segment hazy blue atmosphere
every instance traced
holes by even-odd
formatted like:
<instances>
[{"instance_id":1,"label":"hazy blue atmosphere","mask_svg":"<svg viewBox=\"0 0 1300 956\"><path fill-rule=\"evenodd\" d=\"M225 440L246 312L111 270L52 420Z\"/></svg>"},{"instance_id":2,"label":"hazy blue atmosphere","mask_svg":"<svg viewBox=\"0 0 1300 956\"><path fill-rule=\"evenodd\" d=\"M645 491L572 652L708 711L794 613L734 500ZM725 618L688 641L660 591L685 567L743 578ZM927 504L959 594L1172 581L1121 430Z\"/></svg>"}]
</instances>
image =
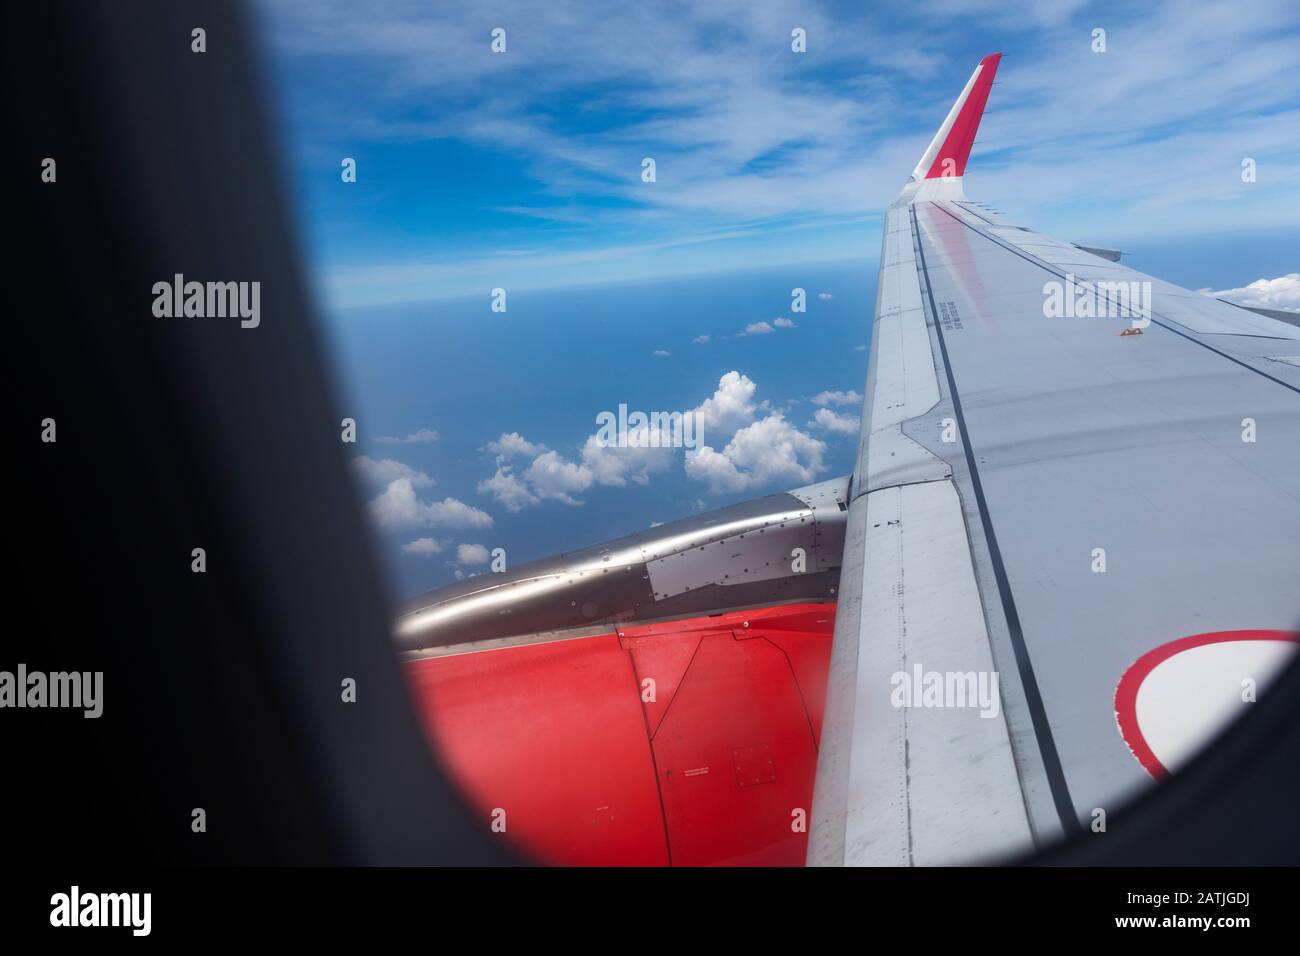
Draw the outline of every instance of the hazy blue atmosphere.
<instances>
[{"instance_id":1,"label":"hazy blue atmosphere","mask_svg":"<svg viewBox=\"0 0 1300 956\"><path fill-rule=\"evenodd\" d=\"M374 459L394 457L438 479L424 498L452 496L488 511L496 518L493 528L446 535L507 548L511 561L528 560L800 483L798 474L785 484L717 494L676 467L643 484L594 485L575 497L582 506L547 500L512 514L475 491L478 482L493 474L495 456L483 448L501 434L514 432L572 458L596 426L595 415L625 402L631 410L690 409L712 396L724 374L736 368L756 384L755 401L768 403L801 429L819 408L809 400L823 390L861 390L866 371L866 322L874 306L876 261L869 260L519 293L504 316L489 313L485 296L350 309L335 317L330 325L357 421L383 423L384 435L405 436L436 422L438 441L399 445L362 439L361 451ZM403 594L451 577L455 551L429 560L401 554L395 538L390 549ZM815 427L806 430L826 443L817 478L849 473L857 434L831 434ZM805 286L812 300L795 328L729 339L750 323L790 315L790 289ZM383 490L383 475L368 491L373 495ZM857 402L842 410L856 416ZM710 334L708 344L692 340Z\"/></svg>"},{"instance_id":2,"label":"hazy blue atmosphere","mask_svg":"<svg viewBox=\"0 0 1300 956\"><path fill-rule=\"evenodd\" d=\"M854 448L874 302L881 217L980 56L999 49L1006 54L965 180L968 194L1060 239L1124 249L1128 265L1193 289L1234 290L1265 279L1258 304L1299 307L1300 191L1300 16L1293 2L1122 5L1066 1L1019 6L982 0L938 0L904 13L835 2L632 6L267 0L262 4L267 68L280 118L284 157L348 412L359 421L358 474L400 597L485 569L487 549L505 547L512 565L702 510L849 472ZM704 409L709 458L591 449L596 414L623 404L643 411ZM807 53L790 51L791 27L807 30ZM490 311L491 289L507 290L507 312ZM490 52L492 29L506 30L506 52ZM791 289L806 289L807 311L792 311ZM1107 29L1107 52L1090 49L1095 28ZM657 181L641 180L645 157L656 159ZM356 160L356 182L340 177L344 158ZM1253 183L1240 175L1247 157L1258 167Z\"/></svg>"},{"instance_id":3,"label":"hazy blue atmosphere","mask_svg":"<svg viewBox=\"0 0 1300 956\"><path fill-rule=\"evenodd\" d=\"M373 459L395 458L438 480L425 498L457 497L496 516L492 528L429 533L437 540L467 538L490 547L505 546L512 561L525 561L785 487L717 494L677 469L643 485L593 486L580 507L552 501L511 514L475 492L479 482L495 470L486 442L510 431L571 455L594 428L596 413L624 402L632 409L690 409L712 394L723 374L737 368L757 384L757 398L785 410L787 419L803 427L820 407L810 400L824 390L863 390L878 263L868 259L518 293L504 316L490 313L485 295L339 310L328 322L351 411L361 422L381 423L383 436L407 436L436 422L439 438L431 443L381 443L372 429L362 428L361 451ZM1229 287L1252 269L1282 274L1300 243L1300 231L1275 235L1139 244L1130 259L1134 266L1187 286L1202 282ZM383 547L401 595L413 594L451 579L458 568L454 546L428 558L401 553L402 535L388 534ZM811 302L795 328L726 340L752 322L789 314L790 289L806 287ZM828 433L814 426L807 430L826 442L821 478L850 472L856 435ZM367 485L368 496L382 492L382 478ZM692 341L702 333L712 336L707 344ZM856 404L841 411L857 415Z\"/></svg>"}]
</instances>

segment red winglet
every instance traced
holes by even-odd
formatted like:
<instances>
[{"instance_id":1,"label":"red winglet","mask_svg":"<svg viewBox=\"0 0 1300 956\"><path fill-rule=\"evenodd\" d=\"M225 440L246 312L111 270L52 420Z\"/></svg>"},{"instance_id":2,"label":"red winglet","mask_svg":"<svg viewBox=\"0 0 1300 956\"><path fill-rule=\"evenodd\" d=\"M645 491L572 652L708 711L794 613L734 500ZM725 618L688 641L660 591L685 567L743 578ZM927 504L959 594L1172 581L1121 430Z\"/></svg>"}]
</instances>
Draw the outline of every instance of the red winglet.
<instances>
[{"instance_id":1,"label":"red winglet","mask_svg":"<svg viewBox=\"0 0 1300 956\"><path fill-rule=\"evenodd\" d=\"M963 176L968 159L1002 54L994 53L981 60L974 84L965 99L955 120L926 175L926 179ZM945 170L945 163L948 159L952 161Z\"/></svg>"}]
</instances>

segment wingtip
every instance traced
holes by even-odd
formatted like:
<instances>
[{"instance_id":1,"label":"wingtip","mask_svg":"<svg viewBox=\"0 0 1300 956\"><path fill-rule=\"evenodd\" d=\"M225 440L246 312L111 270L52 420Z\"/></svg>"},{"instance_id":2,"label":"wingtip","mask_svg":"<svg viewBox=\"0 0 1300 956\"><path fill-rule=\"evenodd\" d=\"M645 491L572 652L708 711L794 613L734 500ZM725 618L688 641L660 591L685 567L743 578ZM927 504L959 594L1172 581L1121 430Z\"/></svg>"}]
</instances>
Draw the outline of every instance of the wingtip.
<instances>
[{"instance_id":1,"label":"wingtip","mask_svg":"<svg viewBox=\"0 0 1300 956\"><path fill-rule=\"evenodd\" d=\"M943 176L963 176L967 162L1002 54L998 52L990 54L981 60L969 87L954 107L955 113L952 124L927 174L927 178L935 178Z\"/></svg>"},{"instance_id":2,"label":"wingtip","mask_svg":"<svg viewBox=\"0 0 1300 956\"><path fill-rule=\"evenodd\" d=\"M979 63L943 123L915 168L909 181L900 194L900 199L914 196L924 182L929 193L941 192L954 195L962 195L961 182L1002 54L995 52L984 57Z\"/></svg>"}]
</instances>

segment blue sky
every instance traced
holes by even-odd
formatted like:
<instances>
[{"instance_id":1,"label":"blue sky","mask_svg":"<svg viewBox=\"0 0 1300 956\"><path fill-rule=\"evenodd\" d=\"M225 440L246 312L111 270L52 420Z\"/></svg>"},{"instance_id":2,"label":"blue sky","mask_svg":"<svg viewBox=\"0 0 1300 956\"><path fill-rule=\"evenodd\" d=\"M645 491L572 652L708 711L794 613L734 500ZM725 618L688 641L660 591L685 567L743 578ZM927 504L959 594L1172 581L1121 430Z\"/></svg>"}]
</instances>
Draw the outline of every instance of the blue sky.
<instances>
[{"instance_id":1,"label":"blue sky","mask_svg":"<svg viewBox=\"0 0 1300 956\"><path fill-rule=\"evenodd\" d=\"M1300 238L1300 10L1294 2L1116 4L948 0L909 5L765 2L677 4L266 1L258 6L291 187L349 403L364 410L360 468L402 593L482 568L475 545L504 547L521 560L849 470L857 410L852 401L811 401L821 393L862 390L882 210L894 197L977 60L995 49L1005 56L966 178L967 194L1059 238L1129 250L1135 266L1191 288L1229 289L1295 272ZM614 408L687 409L732 401L710 438L731 469L708 474L684 461L610 460L583 451L596 412ZM489 289L508 289L507 316L487 311ZM807 287L809 312L791 313L789 289ZM790 52L792 28L807 30L807 54ZM342 158L356 158L357 182L340 182ZM494 27L506 29L506 53L489 50ZM1243 158L1257 163L1257 182L1241 182ZM1106 29L1106 53L1091 50L1093 29ZM656 182L641 181L643 158L656 160ZM777 450L766 464L751 449L766 441Z\"/></svg>"}]
</instances>

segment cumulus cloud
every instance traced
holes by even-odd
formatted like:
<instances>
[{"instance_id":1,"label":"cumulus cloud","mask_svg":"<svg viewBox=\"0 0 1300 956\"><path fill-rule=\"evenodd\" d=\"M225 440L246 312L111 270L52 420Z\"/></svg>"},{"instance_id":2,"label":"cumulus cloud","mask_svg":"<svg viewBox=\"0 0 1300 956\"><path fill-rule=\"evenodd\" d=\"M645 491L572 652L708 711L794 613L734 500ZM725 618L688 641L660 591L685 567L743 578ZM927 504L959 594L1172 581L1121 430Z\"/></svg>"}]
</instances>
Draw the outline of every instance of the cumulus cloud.
<instances>
[{"instance_id":1,"label":"cumulus cloud","mask_svg":"<svg viewBox=\"0 0 1300 956\"><path fill-rule=\"evenodd\" d=\"M771 333L775 330L766 320L745 325L744 334L749 335L758 335Z\"/></svg>"},{"instance_id":2,"label":"cumulus cloud","mask_svg":"<svg viewBox=\"0 0 1300 956\"><path fill-rule=\"evenodd\" d=\"M541 499L531 491L521 479L512 473L510 466L499 466L492 477L480 481L477 486L477 491L481 494L490 494L511 513L517 512L528 506L538 504Z\"/></svg>"},{"instance_id":3,"label":"cumulus cloud","mask_svg":"<svg viewBox=\"0 0 1300 956\"><path fill-rule=\"evenodd\" d=\"M692 341L696 344L706 344L711 341L711 336L707 334L703 334L695 337Z\"/></svg>"},{"instance_id":4,"label":"cumulus cloud","mask_svg":"<svg viewBox=\"0 0 1300 956\"><path fill-rule=\"evenodd\" d=\"M797 327L796 323L786 317L779 317L774 320L774 325L779 328L793 328Z\"/></svg>"},{"instance_id":5,"label":"cumulus cloud","mask_svg":"<svg viewBox=\"0 0 1300 956\"><path fill-rule=\"evenodd\" d=\"M489 551L487 547L481 544L463 543L457 546L457 552L456 563L465 566L485 565L489 559Z\"/></svg>"},{"instance_id":6,"label":"cumulus cloud","mask_svg":"<svg viewBox=\"0 0 1300 956\"><path fill-rule=\"evenodd\" d=\"M658 349L654 350L652 354L656 357L670 357L672 353L668 350Z\"/></svg>"},{"instance_id":7,"label":"cumulus cloud","mask_svg":"<svg viewBox=\"0 0 1300 956\"><path fill-rule=\"evenodd\" d=\"M485 447L487 451L500 457L506 459L518 456L533 457L547 451L546 445L530 442L517 432L511 432L502 434L497 440L489 442Z\"/></svg>"},{"instance_id":8,"label":"cumulus cloud","mask_svg":"<svg viewBox=\"0 0 1300 956\"><path fill-rule=\"evenodd\" d=\"M787 421L783 412L756 398L757 383L734 369L721 376L711 396L683 414L694 419L696 447L683 456L686 475L707 482L714 493L754 488L773 483L802 484L812 480L822 471L826 444ZM499 457L495 474L479 483L478 492L491 495L512 513L548 500L575 506L583 504L583 495L595 486L646 485L654 475L671 471L682 457L666 432L651 424L629 429L619 445L610 444L605 433L589 434L574 457L527 442L514 432L486 446L486 450L522 455L527 451L537 452L526 466L520 464L518 472ZM845 431L849 417L833 415L819 426L835 432ZM856 393L825 393L838 396Z\"/></svg>"},{"instance_id":9,"label":"cumulus cloud","mask_svg":"<svg viewBox=\"0 0 1300 956\"><path fill-rule=\"evenodd\" d=\"M693 410L706 433L729 434L742 425L751 421L766 408L767 402L757 403L753 400L757 390L757 384L747 376L733 369L722 376L713 395Z\"/></svg>"},{"instance_id":10,"label":"cumulus cloud","mask_svg":"<svg viewBox=\"0 0 1300 956\"><path fill-rule=\"evenodd\" d=\"M706 432L729 434L755 418L758 414L766 409L767 402L754 402L754 394L758 392L758 386L753 379L734 370L718 379L718 388L693 410L702 422Z\"/></svg>"},{"instance_id":11,"label":"cumulus cloud","mask_svg":"<svg viewBox=\"0 0 1300 956\"><path fill-rule=\"evenodd\" d=\"M407 465L392 459L373 459L366 456L359 456L353 459L353 467L364 481L385 485L399 478L408 478L414 487L431 487L436 483L430 476Z\"/></svg>"},{"instance_id":12,"label":"cumulus cloud","mask_svg":"<svg viewBox=\"0 0 1300 956\"><path fill-rule=\"evenodd\" d=\"M1223 298L1240 305L1261 308L1291 311L1300 311L1300 273L1291 273L1273 279L1261 278L1243 287L1219 291L1200 290L1216 298Z\"/></svg>"},{"instance_id":13,"label":"cumulus cloud","mask_svg":"<svg viewBox=\"0 0 1300 956\"><path fill-rule=\"evenodd\" d=\"M517 476L509 465L498 465L495 475L478 483L478 492L492 495L512 513L545 500L553 500L574 506L584 504L578 496L595 485L622 486L629 484L647 484L653 474L665 472L671 468L677 453L671 445L668 434L657 428L642 427L628 430L626 445L608 445L594 434L586 438L576 461L567 458L555 450L544 450Z\"/></svg>"},{"instance_id":14,"label":"cumulus cloud","mask_svg":"<svg viewBox=\"0 0 1300 956\"><path fill-rule=\"evenodd\" d=\"M422 428L403 437L388 436L380 437L376 440L381 443L400 444L426 444L438 441L439 435L434 429Z\"/></svg>"},{"instance_id":15,"label":"cumulus cloud","mask_svg":"<svg viewBox=\"0 0 1300 956\"><path fill-rule=\"evenodd\" d=\"M480 528L491 527L494 522L489 514L451 497L438 501L425 501L417 495L410 478L403 477L390 482L384 492L370 502L371 514L380 527L391 530L424 527Z\"/></svg>"},{"instance_id":16,"label":"cumulus cloud","mask_svg":"<svg viewBox=\"0 0 1300 956\"><path fill-rule=\"evenodd\" d=\"M830 408L819 408L810 424L836 434L857 435L859 431L860 420L857 416L837 413Z\"/></svg>"},{"instance_id":17,"label":"cumulus cloud","mask_svg":"<svg viewBox=\"0 0 1300 956\"><path fill-rule=\"evenodd\" d=\"M836 391L824 390L811 399L812 403L819 406L836 405L860 405L863 399L861 395L854 390L842 390Z\"/></svg>"},{"instance_id":18,"label":"cumulus cloud","mask_svg":"<svg viewBox=\"0 0 1300 956\"><path fill-rule=\"evenodd\" d=\"M557 451L549 451L536 458L525 472L525 477L535 494L540 498L557 500L569 505L581 505L582 501L573 495L586 491L595 480L589 467L566 460Z\"/></svg>"},{"instance_id":19,"label":"cumulus cloud","mask_svg":"<svg viewBox=\"0 0 1300 956\"><path fill-rule=\"evenodd\" d=\"M590 472L595 483L611 486L622 486L630 482L643 485L648 483L651 475L669 470L676 457L676 451L671 444L671 436L660 429L646 427L628 430L626 447L603 444L595 435L588 437L582 449L582 463Z\"/></svg>"},{"instance_id":20,"label":"cumulus cloud","mask_svg":"<svg viewBox=\"0 0 1300 956\"><path fill-rule=\"evenodd\" d=\"M421 537L403 545L401 549L403 553L424 557L436 555L444 550L444 544L430 537Z\"/></svg>"},{"instance_id":21,"label":"cumulus cloud","mask_svg":"<svg viewBox=\"0 0 1300 956\"><path fill-rule=\"evenodd\" d=\"M686 456L686 472L692 478L707 482L712 493L736 492L779 482L794 485L810 483L824 470L825 443L801 431L785 419L782 412L773 413L737 431L721 452L708 445Z\"/></svg>"}]
</instances>

